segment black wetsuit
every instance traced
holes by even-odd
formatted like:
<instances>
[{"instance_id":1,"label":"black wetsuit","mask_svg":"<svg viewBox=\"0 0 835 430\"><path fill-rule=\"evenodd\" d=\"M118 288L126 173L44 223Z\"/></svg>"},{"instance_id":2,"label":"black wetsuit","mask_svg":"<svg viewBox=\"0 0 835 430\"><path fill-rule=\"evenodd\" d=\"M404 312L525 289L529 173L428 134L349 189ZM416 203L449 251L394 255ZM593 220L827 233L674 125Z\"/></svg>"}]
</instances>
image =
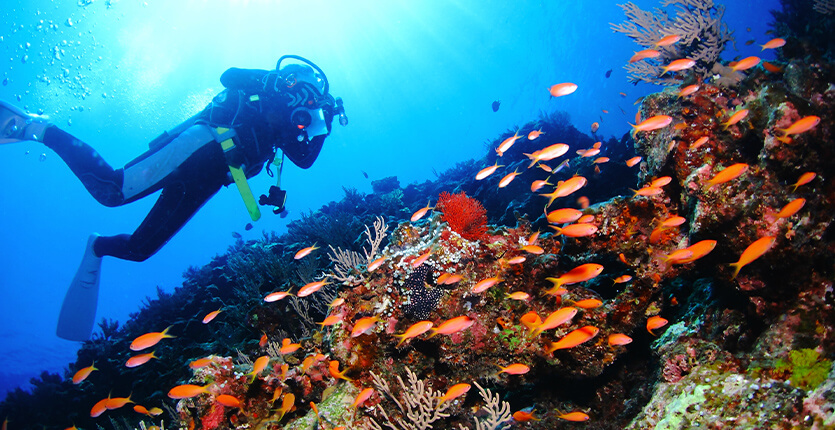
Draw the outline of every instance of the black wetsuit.
<instances>
[{"instance_id":1,"label":"black wetsuit","mask_svg":"<svg viewBox=\"0 0 835 430\"><path fill-rule=\"evenodd\" d=\"M94 244L94 252L99 256L110 256L133 261L144 261L155 253L222 187L232 183L226 156L218 142L209 140L199 145L183 143L187 139L177 139L182 133L152 147L120 169L114 169L90 146L55 126L50 126L44 134L43 143L60 156L95 199L105 206L113 207L127 204L162 189L157 202L134 233L99 237ZM221 127L236 129L237 137L234 141L239 150L236 160L244 165L247 178L256 175L262 168L265 162L273 159L275 146L280 147L293 162L303 168L308 168L317 157L325 136L320 136L315 145L304 145L284 134L289 124L281 106L270 106L270 94L262 95L264 86L261 80L268 72L264 70L228 69L221 78L221 82L227 89L222 92L199 114L189 120L194 124L204 124L212 128ZM172 167L168 151L179 154L183 160ZM169 162L168 171L154 171L155 166ZM188 146L178 150L177 145Z\"/></svg>"}]
</instances>

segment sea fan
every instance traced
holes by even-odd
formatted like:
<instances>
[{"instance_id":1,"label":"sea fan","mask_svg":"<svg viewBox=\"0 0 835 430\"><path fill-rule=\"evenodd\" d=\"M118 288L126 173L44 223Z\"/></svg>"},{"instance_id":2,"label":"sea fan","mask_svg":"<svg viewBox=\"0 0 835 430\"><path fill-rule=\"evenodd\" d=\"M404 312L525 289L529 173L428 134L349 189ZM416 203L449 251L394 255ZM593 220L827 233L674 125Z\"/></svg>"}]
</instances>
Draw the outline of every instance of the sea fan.
<instances>
[{"instance_id":1,"label":"sea fan","mask_svg":"<svg viewBox=\"0 0 835 430\"><path fill-rule=\"evenodd\" d=\"M487 227L487 222L486 211L479 201L466 195L464 192L453 194L446 192L442 192L439 197L436 209L442 212L442 220L448 223L449 227L467 240L478 240L486 233Z\"/></svg>"}]
</instances>

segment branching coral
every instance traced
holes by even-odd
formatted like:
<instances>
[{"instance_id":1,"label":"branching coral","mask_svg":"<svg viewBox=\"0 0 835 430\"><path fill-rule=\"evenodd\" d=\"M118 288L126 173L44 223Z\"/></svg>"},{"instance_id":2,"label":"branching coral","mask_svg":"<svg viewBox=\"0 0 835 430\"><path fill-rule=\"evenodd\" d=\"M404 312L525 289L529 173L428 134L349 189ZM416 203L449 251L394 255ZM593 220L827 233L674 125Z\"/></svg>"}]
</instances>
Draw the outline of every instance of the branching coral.
<instances>
[{"instance_id":1,"label":"branching coral","mask_svg":"<svg viewBox=\"0 0 835 430\"><path fill-rule=\"evenodd\" d=\"M684 58L695 60L696 64L692 69L696 75L706 78L728 42L733 40L731 34L723 20L724 6L714 4L713 0L662 0L662 7L676 6L676 17L672 20L665 10L657 8L652 12L642 10L632 2L620 5L628 18L623 24L611 25L613 31L625 34L644 47L658 49L662 55L653 58L625 65L630 82L645 82L666 85L677 85L681 81L670 75L662 76L662 67L674 60ZM682 38L675 44L656 48L655 44L662 36L677 35Z\"/></svg>"},{"instance_id":2,"label":"branching coral","mask_svg":"<svg viewBox=\"0 0 835 430\"><path fill-rule=\"evenodd\" d=\"M486 211L480 202L473 198L469 197L463 192L452 194L443 191L440 195L436 208L443 213L442 220L447 222L452 230L458 233L464 238L468 240L477 240L483 236L486 232L486 226L487 222Z\"/></svg>"},{"instance_id":3,"label":"branching coral","mask_svg":"<svg viewBox=\"0 0 835 430\"><path fill-rule=\"evenodd\" d=\"M387 395L396 405L402 416L390 418L382 406L378 406L377 410L385 420L384 425L394 430L424 430L432 428L432 423L438 420L449 416L445 411L451 403L447 402L441 403L442 392L431 389L425 381L418 379L416 374L410 368L405 367L408 382L408 386L398 374L396 378L400 387L400 396L396 396L391 390L387 381L370 371L376 390ZM372 421L373 425L378 429L382 428L377 423Z\"/></svg>"}]
</instances>

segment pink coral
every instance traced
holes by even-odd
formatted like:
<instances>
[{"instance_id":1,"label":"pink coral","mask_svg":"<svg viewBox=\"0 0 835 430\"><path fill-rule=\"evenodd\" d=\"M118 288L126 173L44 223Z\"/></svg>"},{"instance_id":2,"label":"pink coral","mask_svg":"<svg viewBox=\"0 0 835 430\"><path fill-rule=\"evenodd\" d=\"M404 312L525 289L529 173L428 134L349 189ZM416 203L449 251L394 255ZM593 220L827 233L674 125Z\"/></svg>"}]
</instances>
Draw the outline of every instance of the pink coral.
<instances>
[{"instance_id":1,"label":"pink coral","mask_svg":"<svg viewBox=\"0 0 835 430\"><path fill-rule=\"evenodd\" d=\"M220 424L224 422L225 418L225 408L221 405L217 403L213 404L209 413L202 417L201 422L203 429L209 430L218 428Z\"/></svg>"}]
</instances>

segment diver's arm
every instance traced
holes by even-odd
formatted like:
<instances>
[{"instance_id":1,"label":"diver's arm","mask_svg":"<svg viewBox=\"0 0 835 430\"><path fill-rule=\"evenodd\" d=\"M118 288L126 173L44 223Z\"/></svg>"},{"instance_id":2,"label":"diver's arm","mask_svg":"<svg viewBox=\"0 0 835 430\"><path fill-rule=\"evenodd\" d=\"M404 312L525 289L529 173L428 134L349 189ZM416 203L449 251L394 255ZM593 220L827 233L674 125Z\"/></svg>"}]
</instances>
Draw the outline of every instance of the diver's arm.
<instances>
[{"instance_id":1,"label":"diver's arm","mask_svg":"<svg viewBox=\"0 0 835 430\"><path fill-rule=\"evenodd\" d=\"M225 88L239 90L243 90L247 92L254 93L264 88L262 79L268 72L267 70L257 69L250 69L230 68L223 73L220 78L221 83Z\"/></svg>"}]
</instances>

